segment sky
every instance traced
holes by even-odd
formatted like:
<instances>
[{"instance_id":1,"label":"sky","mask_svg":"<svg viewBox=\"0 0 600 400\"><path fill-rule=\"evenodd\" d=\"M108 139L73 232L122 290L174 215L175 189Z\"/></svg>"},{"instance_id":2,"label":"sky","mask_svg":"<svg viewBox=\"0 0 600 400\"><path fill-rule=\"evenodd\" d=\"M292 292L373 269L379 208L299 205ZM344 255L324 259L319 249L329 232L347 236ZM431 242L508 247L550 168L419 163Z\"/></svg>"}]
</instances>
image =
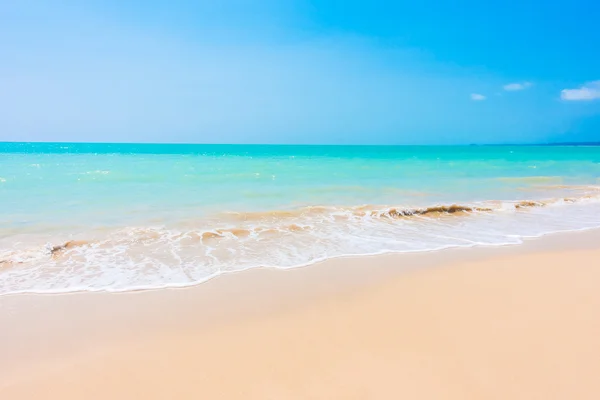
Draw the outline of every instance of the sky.
<instances>
[{"instance_id":1,"label":"sky","mask_svg":"<svg viewBox=\"0 0 600 400\"><path fill-rule=\"evenodd\" d=\"M444 144L581 142L600 141L600 2L577 0L507 0L500 2L448 0L425 1L289 0L174 0L118 1L22 0L0 2L0 141L168 142L189 143L366 144Z\"/></svg>"}]
</instances>

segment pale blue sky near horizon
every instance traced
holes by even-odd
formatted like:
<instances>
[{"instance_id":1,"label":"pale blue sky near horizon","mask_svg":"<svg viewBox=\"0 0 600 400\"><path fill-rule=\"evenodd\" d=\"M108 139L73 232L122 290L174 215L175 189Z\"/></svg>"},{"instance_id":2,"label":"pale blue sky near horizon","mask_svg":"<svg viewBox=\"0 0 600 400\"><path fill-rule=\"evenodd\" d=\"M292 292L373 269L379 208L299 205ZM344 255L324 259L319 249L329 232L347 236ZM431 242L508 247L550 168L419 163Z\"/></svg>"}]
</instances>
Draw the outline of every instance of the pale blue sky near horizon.
<instances>
[{"instance_id":1,"label":"pale blue sky near horizon","mask_svg":"<svg viewBox=\"0 0 600 400\"><path fill-rule=\"evenodd\" d=\"M145 1L119 1L25 0L0 3L0 141L52 141L319 144L438 144L584 142L600 141L600 51L600 30L597 26L600 4L593 1L505 1L500 4L477 1L305 1L301 0Z\"/></svg>"}]
</instances>

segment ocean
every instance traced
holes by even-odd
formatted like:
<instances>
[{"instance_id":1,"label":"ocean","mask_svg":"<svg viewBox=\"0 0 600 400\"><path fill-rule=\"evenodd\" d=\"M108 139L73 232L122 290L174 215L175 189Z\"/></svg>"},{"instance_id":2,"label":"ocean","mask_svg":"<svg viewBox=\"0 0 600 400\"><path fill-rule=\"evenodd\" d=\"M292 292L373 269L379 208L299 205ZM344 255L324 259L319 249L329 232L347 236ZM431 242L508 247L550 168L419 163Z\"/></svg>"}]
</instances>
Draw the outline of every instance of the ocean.
<instances>
[{"instance_id":1,"label":"ocean","mask_svg":"<svg viewBox=\"0 0 600 400\"><path fill-rule=\"evenodd\" d=\"M118 291L195 285L218 275L258 267L293 268L335 257L439 250L443 248L519 244L526 238L557 232L600 228L600 146L326 146L31 143L0 143L0 294L31 292L48 293L79 291Z\"/></svg>"}]
</instances>

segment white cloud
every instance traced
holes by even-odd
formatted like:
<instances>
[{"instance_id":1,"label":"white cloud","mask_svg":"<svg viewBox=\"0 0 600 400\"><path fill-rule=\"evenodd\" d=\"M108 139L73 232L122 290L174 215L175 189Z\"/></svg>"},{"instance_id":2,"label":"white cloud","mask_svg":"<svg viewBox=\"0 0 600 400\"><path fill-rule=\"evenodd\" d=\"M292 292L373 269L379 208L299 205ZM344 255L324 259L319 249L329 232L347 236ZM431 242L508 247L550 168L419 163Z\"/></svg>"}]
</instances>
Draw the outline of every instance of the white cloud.
<instances>
[{"instance_id":1,"label":"white cloud","mask_svg":"<svg viewBox=\"0 0 600 400\"><path fill-rule=\"evenodd\" d=\"M473 92L470 96L472 100L477 101L482 101L486 99L486 96L480 94L474 93Z\"/></svg>"},{"instance_id":2,"label":"white cloud","mask_svg":"<svg viewBox=\"0 0 600 400\"><path fill-rule=\"evenodd\" d=\"M588 100L600 99L600 79L595 81L589 82L576 89L565 89L561 91L561 100L573 101Z\"/></svg>"},{"instance_id":3,"label":"white cloud","mask_svg":"<svg viewBox=\"0 0 600 400\"><path fill-rule=\"evenodd\" d=\"M503 86L504 91L518 91L523 90L528 88L533 85L532 84L531 82L524 82L520 83L511 83Z\"/></svg>"}]
</instances>

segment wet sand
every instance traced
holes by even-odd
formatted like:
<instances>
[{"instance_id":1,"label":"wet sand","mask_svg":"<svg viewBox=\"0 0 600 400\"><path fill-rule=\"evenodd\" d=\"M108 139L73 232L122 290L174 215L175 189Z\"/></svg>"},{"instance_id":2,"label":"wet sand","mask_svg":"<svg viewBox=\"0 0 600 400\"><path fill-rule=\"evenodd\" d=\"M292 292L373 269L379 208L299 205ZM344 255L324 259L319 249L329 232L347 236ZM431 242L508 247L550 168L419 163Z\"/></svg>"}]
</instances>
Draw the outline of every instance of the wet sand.
<instances>
[{"instance_id":1,"label":"wet sand","mask_svg":"<svg viewBox=\"0 0 600 400\"><path fill-rule=\"evenodd\" d=\"M515 247L446 250L439 252L336 259L304 268L289 270L252 270L218 278L193 288L126 293L85 293L62 295L20 295L0 297L0 399L168 399L173 398L276 399L599 399L600 391L600 230L549 236Z\"/></svg>"}]
</instances>

